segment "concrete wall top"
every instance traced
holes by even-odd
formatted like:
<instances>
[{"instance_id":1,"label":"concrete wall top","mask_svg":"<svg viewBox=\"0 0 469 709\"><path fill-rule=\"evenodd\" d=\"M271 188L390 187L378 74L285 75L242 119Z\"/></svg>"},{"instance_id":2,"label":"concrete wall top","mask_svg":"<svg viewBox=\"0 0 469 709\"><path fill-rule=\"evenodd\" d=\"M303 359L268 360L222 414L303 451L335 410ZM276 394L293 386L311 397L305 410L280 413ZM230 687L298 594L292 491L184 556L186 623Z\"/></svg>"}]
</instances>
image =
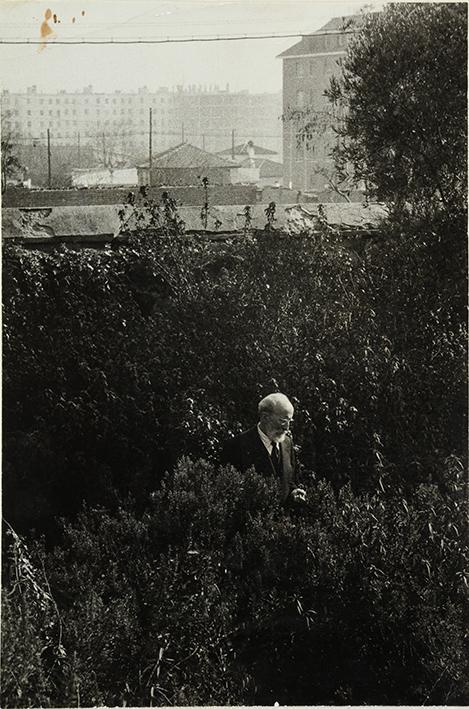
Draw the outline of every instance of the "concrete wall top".
<instances>
[{"instance_id":1,"label":"concrete wall top","mask_svg":"<svg viewBox=\"0 0 469 709\"><path fill-rule=\"evenodd\" d=\"M74 206L37 208L37 209L6 208L2 209L2 234L4 238L23 238L32 237L46 239L62 238L84 239L105 234L111 238L121 232L122 225L119 217L120 205L96 205L94 206ZM323 206L325 216L329 224L358 230L374 228L388 213L382 205L372 204L367 207L360 205L328 204ZM318 209L316 205L283 205L277 207L274 226L290 233L314 232L318 226ZM210 207L206 228L210 231L235 231L245 228L246 220L243 206L235 205ZM178 208L179 216L184 220L186 231L204 231L199 206L187 206ZM266 204L258 204L250 206L251 218L251 226L256 229L263 229L267 221L265 213Z\"/></svg>"}]
</instances>

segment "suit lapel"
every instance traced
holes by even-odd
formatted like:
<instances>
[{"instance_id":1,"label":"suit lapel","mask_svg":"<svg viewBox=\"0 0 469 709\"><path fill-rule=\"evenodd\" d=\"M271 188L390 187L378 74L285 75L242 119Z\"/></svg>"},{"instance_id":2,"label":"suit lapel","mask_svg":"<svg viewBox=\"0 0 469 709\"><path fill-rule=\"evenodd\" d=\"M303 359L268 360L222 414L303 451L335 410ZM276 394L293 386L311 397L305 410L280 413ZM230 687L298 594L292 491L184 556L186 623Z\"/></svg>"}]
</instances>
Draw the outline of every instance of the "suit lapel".
<instances>
[{"instance_id":1,"label":"suit lapel","mask_svg":"<svg viewBox=\"0 0 469 709\"><path fill-rule=\"evenodd\" d=\"M277 475L270 456L258 433L257 427L251 430L253 431L252 440L252 449L256 459L259 461L259 468L264 474L271 475Z\"/></svg>"}]
</instances>

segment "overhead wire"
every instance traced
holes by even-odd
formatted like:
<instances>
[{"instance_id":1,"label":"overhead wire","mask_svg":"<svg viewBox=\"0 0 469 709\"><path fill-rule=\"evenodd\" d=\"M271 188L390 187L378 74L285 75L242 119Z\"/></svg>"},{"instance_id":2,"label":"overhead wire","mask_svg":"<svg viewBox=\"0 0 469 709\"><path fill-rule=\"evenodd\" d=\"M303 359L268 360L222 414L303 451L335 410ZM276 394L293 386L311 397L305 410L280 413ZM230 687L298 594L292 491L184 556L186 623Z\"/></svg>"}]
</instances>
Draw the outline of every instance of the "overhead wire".
<instances>
[{"instance_id":1,"label":"overhead wire","mask_svg":"<svg viewBox=\"0 0 469 709\"><path fill-rule=\"evenodd\" d=\"M154 38L120 39L94 39L66 40L52 39L48 40L40 39L0 39L0 45L46 45L50 46L63 45L109 45L132 44L161 44L229 41L256 40L289 38L307 36L327 36L341 34L353 34L354 30L345 29L322 32L306 33L303 31L285 33L228 35L178 37Z\"/></svg>"}]
</instances>

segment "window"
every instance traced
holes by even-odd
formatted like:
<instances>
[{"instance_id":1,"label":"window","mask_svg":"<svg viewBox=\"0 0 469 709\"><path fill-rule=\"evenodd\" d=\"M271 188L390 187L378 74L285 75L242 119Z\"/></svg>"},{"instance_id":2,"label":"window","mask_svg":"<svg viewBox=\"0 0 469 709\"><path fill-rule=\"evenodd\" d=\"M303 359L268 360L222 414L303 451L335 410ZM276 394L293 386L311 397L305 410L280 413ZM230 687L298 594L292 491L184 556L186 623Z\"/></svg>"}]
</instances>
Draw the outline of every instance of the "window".
<instances>
[{"instance_id":1,"label":"window","mask_svg":"<svg viewBox=\"0 0 469 709\"><path fill-rule=\"evenodd\" d=\"M31 115L31 111L29 109L27 112L27 115Z\"/></svg>"},{"instance_id":2,"label":"window","mask_svg":"<svg viewBox=\"0 0 469 709\"><path fill-rule=\"evenodd\" d=\"M44 115L44 111L41 110L40 113L41 116Z\"/></svg>"},{"instance_id":3,"label":"window","mask_svg":"<svg viewBox=\"0 0 469 709\"><path fill-rule=\"evenodd\" d=\"M295 71L297 78L302 78L304 75L304 62L301 60L299 60L295 62Z\"/></svg>"},{"instance_id":4,"label":"window","mask_svg":"<svg viewBox=\"0 0 469 709\"><path fill-rule=\"evenodd\" d=\"M298 108L304 108L305 102L305 92L301 90L298 90L296 96L296 104Z\"/></svg>"}]
</instances>

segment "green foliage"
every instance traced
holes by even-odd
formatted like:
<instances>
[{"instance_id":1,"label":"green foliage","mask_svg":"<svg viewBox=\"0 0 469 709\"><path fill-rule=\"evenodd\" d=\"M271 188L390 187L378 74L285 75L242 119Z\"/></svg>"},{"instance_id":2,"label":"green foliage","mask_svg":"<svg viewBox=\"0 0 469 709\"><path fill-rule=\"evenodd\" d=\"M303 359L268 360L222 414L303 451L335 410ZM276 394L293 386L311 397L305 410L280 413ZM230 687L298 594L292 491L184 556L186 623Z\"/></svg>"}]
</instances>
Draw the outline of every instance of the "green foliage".
<instances>
[{"instance_id":1,"label":"green foliage","mask_svg":"<svg viewBox=\"0 0 469 709\"><path fill-rule=\"evenodd\" d=\"M358 703L411 704L464 703L468 696L466 657L464 651L464 607L468 583L462 572L468 554L462 538L465 513L461 462L452 457L440 472L448 487L423 485L407 496L384 476L375 493L356 497L347 485L336 496L328 482L307 484L309 509L292 517L279 508L274 481L185 459L165 481L142 515L127 501L112 515L102 509L85 509L74 524L67 524L61 546L46 554L44 567L62 616L64 657L46 694L30 694L30 703L41 698L42 705L87 705L193 705ZM10 696L5 686L5 705L22 705ZM35 657L47 671L53 659ZM15 609L20 619L35 606ZM6 615L7 631L14 619ZM16 669L22 671L22 658Z\"/></svg>"},{"instance_id":2,"label":"green foliage","mask_svg":"<svg viewBox=\"0 0 469 709\"><path fill-rule=\"evenodd\" d=\"M62 664L66 656L62 641L62 627L58 608L53 598L45 571L43 553L36 553L39 569L31 561L31 554L23 541L8 524L4 531L5 547L3 559L3 581L5 590L2 594L2 685L1 693L2 705L14 707L50 705L51 697L56 690L55 679L62 670Z\"/></svg>"},{"instance_id":3,"label":"green foliage","mask_svg":"<svg viewBox=\"0 0 469 709\"><path fill-rule=\"evenodd\" d=\"M17 138L11 128L11 123L12 117L11 112L7 112L2 118L1 151L1 190L2 194L5 192L8 178L15 176L23 167L18 156L18 147L15 142Z\"/></svg>"},{"instance_id":4,"label":"green foliage","mask_svg":"<svg viewBox=\"0 0 469 709\"><path fill-rule=\"evenodd\" d=\"M462 210L466 203L467 144L467 5L463 3L389 3L380 13L371 13L349 48L341 77L332 81L329 96L333 103L346 111L339 131L342 138L335 151L338 166L344 169L351 163L357 179L365 180L380 200L395 203L398 209L405 203L418 212L427 212L435 209Z\"/></svg>"},{"instance_id":5,"label":"green foliage","mask_svg":"<svg viewBox=\"0 0 469 709\"><path fill-rule=\"evenodd\" d=\"M214 244L186 235L175 204L168 193L155 205L143 190L122 208L122 225L130 240L104 251L56 249L45 254L6 244L3 250L3 467L4 515L19 531L47 531L47 547L6 536L3 604L3 705L8 706L259 704L464 703L468 698L463 629L467 580L463 572L467 551L464 535L463 458L466 451L466 226L460 213L418 220L405 215L383 224L378 238L352 248L326 229L318 238L289 237L273 229ZM216 466L221 441L255 421L257 400L274 389L288 393L296 405L294 434L310 506L289 516L279 506L274 481ZM65 517L65 528L58 533L58 516ZM270 227L275 219L272 209L266 215Z\"/></svg>"},{"instance_id":6,"label":"green foliage","mask_svg":"<svg viewBox=\"0 0 469 709\"><path fill-rule=\"evenodd\" d=\"M461 218L434 224L389 224L385 241L369 246L360 256L326 235L319 240L286 238L275 230L215 246L177 232L178 215L166 200L160 228L133 235L128 246L101 252L56 250L47 254L5 246L3 264L4 315L4 501L6 517L21 530L51 526L56 516L75 513L84 499L114 507L117 491L129 491L141 502L182 454L216 459L223 439L253 422L257 400L277 388L296 398L295 438L307 476L314 471L338 487L350 480L356 489L374 489L383 468L401 480L405 467L404 485L430 479L448 454L465 455L465 226Z\"/></svg>"}]
</instances>

